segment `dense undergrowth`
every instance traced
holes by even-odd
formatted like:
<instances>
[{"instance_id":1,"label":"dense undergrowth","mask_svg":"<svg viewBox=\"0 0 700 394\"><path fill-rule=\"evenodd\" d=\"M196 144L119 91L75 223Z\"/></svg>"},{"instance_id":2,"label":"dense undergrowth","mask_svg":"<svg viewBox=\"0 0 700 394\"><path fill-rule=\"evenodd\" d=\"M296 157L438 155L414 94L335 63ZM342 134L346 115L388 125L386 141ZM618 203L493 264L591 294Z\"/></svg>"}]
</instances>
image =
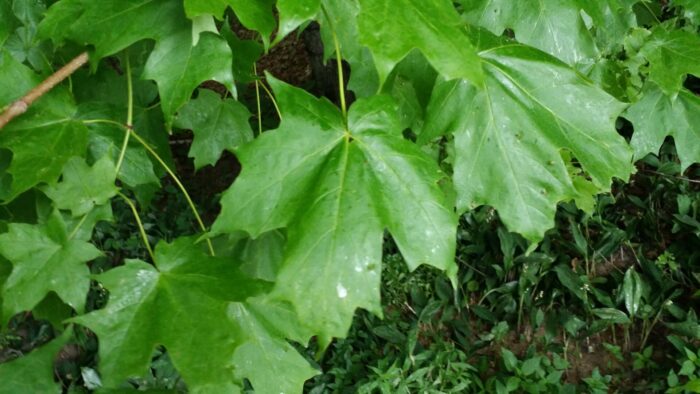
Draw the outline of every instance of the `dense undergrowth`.
<instances>
[{"instance_id":1,"label":"dense undergrowth","mask_svg":"<svg viewBox=\"0 0 700 394\"><path fill-rule=\"evenodd\" d=\"M692 0L511 1L505 0L265 0L260 2L177 0L0 0L0 393L38 392L349 393L510 393L700 392L700 82L700 6ZM67 78L54 87L41 82L53 74ZM33 97L22 96L36 86L52 88Z\"/></svg>"}]
</instances>

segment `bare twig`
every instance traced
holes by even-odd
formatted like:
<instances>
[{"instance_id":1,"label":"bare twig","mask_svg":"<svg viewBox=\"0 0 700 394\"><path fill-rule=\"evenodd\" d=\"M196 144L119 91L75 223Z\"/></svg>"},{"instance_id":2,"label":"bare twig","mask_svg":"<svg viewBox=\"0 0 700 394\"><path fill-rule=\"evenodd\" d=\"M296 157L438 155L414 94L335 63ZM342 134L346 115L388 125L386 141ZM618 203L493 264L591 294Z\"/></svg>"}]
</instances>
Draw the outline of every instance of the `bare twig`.
<instances>
[{"instance_id":1,"label":"bare twig","mask_svg":"<svg viewBox=\"0 0 700 394\"><path fill-rule=\"evenodd\" d=\"M32 103L56 86L82 66L88 62L89 58L86 51L72 60L41 83L20 99L10 104L0 116L0 130L14 118L26 112Z\"/></svg>"}]
</instances>

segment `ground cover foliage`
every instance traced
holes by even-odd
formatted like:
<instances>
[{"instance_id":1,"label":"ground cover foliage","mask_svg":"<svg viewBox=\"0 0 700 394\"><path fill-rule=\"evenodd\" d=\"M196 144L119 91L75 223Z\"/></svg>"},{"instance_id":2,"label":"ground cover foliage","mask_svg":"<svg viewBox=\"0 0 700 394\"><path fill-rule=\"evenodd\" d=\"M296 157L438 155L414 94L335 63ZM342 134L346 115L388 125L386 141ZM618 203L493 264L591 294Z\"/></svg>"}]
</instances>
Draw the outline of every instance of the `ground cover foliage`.
<instances>
[{"instance_id":1,"label":"ground cover foliage","mask_svg":"<svg viewBox=\"0 0 700 394\"><path fill-rule=\"evenodd\" d=\"M700 252L700 67L700 9L694 0L515 1L320 0L210 1L184 0L11 0L0 2L0 108L14 110L23 96L64 65L88 53L89 65L75 70L0 130L0 392L387 392L606 392L613 390L700 392L700 327L697 316ZM294 43L306 40L305 82L287 72L300 55ZM287 47L293 55L273 56Z\"/></svg>"}]
</instances>

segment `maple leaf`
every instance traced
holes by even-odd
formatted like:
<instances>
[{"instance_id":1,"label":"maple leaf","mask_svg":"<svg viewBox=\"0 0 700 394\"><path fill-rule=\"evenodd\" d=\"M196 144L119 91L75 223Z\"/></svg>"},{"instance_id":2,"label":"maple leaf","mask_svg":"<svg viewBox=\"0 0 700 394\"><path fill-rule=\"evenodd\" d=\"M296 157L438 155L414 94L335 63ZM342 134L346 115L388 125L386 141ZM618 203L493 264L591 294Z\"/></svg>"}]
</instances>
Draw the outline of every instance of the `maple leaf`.
<instances>
[{"instance_id":1,"label":"maple leaf","mask_svg":"<svg viewBox=\"0 0 700 394\"><path fill-rule=\"evenodd\" d=\"M687 74L700 75L700 35L682 30L674 30L670 31L660 28L655 28L645 45L641 48L640 52L649 62L649 78L659 86L664 93L672 96L677 94L680 90Z\"/></svg>"},{"instance_id":2,"label":"maple leaf","mask_svg":"<svg viewBox=\"0 0 700 394\"><path fill-rule=\"evenodd\" d=\"M295 30L303 23L313 18L319 13L321 5L321 0L277 0L277 7L279 14L279 29L276 41L279 41L287 35Z\"/></svg>"},{"instance_id":3,"label":"maple leaf","mask_svg":"<svg viewBox=\"0 0 700 394\"><path fill-rule=\"evenodd\" d=\"M508 0L461 0L466 20L473 24L487 29L498 36L502 35L506 29L512 29L516 38L519 42L533 46L559 58L570 64L578 63L584 60L594 58L597 52L593 39L581 16L577 0L542 1L538 0L520 0L516 2Z\"/></svg>"},{"instance_id":4,"label":"maple leaf","mask_svg":"<svg viewBox=\"0 0 700 394\"><path fill-rule=\"evenodd\" d=\"M0 199L9 202L22 193L43 182L52 183L59 177L61 170L72 156L85 156L88 142L88 132L84 124L75 118L77 109L66 89L56 88L29 108L27 112L3 128L0 134L0 148L6 148L12 152L12 159L8 168L4 170L0 169L0 183L5 185L0 192ZM19 63L4 51L0 51L0 108L12 102L41 82L41 78L28 68Z\"/></svg>"},{"instance_id":5,"label":"maple leaf","mask_svg":"<svg viewBox=\"0 0 700 394\"><path fill-rule=\"evenodd\" d=\"M635 158L640 159L649 153L658 153L666 137L672 135L681 163L681 172L685 171L692 163L700 163L700 144L696 143L700 136L700 98L684 88L674 97L669 97L657 86L652 83L647 83L639 101L633 104L627 111L625 115L633 124L635 129L631 142L635 152Z\"/></svg>"},{"instance_id":6,"label":"maple leaf","mask_svg":"<svg viewBox=\"0 0 700 394\"><path fill-rule=\"evenodd\" d=\"M480 62L475 49L463 30L462 23L451 1L445 0L424 1L420 0L359 0L360 8L358 19L359 36L360 42L368 47L373 54L379 77L380 85L384 82L394 66L415 48L419 49L435 68L439 72L448 79L463 78L471 81L477 85L482 83L484 77Z\"/></svg>"},{"instance_id":7,"label":"maple leaf","mask_svg":"<svg viewBox=\"0 0 700 394\"><path fill-rule=\"evenodd\" d=\"M100 366L105 387L117 387L126 377L139 376L148 368L152 350L158 344L166 347L175 367L179 370L192 392L237 392L240 382L235 379L237 361L234 357L238 347L255 339L265 343L248 345L260 351L288 353L290 344L260 326L250 333L240 326L250 327L265 316L241 316L246 307L244 301L269 287L265 282L254 280L242 274L232 260L207 256L193 238L179 238L171 244L159 243L155 251L155 266L136 260L128 260L124 266L110 270L97 278L110 292L110 300L105 308L73 319L76 323L85 325L98 334L100 341ZM298 382L294 377L301 373L300 383L307 379L311 370L299 354L296 358L291 355L280 361L286 365L292 363L296 367L280 379Z\"/></svg>"},{"instance_id":8,"label":"maple leaf","mask_svg":"<svg viewBox=\"0 0 700 394\"><path fill-rule=\"evenodd\" d=\"M45 39L50 39L59 44L66 39L81 44L93 44L95 49L91 57L93 62L124 49L132 44L145 39L159 40L170 36L180 30L189 28L191 24L185 16L182 1L160 0L102 0L98 2L91 0L63 0L55 3L49 8L44 19L38 27L38 37Z\"/></svg>"},{"instance_id":9,"label":"maple leaf","mask_svg":"<svg viewBox=\"0 0 700 394\"><path fill-rule=\"evenodd\" d=\"M224 16L224 12L227 7L231 7L240 21L242 25L249 29L257 31L261 34L261 38L267 47L269 44L270 37L275 28L275 18L272 10L275 0L258 0L254 1L246 0L211 0L207 1L195 0L184 0L185 11L189 17L210 14L220 18Z\"/></svg>"},{"instance_id":10,"label":"maple leaf","mask_svg":"<svg viewBox=\"0 0 700 394\"><path fill-rule=\"evenodd\" d=\"M67 330L59 337L54 339L48 343L17 359L1 364L0 365L0 374L3 378L2 386L0 384L0 394L33 393L62 393L61 383L54 380L54 362L59 351L67 342L72 334L72 330Z\"/></svg>"},{"instance_id":11,"label":"maple leaf","mask_svg":"<svg viewBox=\"0 0 700 394\"><path fill-rule=\"evenodd\" d=\"M144 70L142 77L155 80L159 88L162 110L168 125L172 124L172 117L181 107L189 101L192 93L199 84L207 80L219 81L233 92L232 56L231 51L226 41L218 35L206 32L201 34L198 43L194 45L190 31L184 30L160 40L149 57Z\"/></svg>"},{"instance_id":12,"label":"maple leaf","mask_svg":"<svg viewBox=\"0 0 700 394\"><path fill-rule=\"evenodd\" d=\"M386 95L358 101L350 109L347 127L339 110L326 100L318 100L307 93L269 77L282 113L280 129L267 133L236 151L243 168L242 173L222 198L222 212L212 228L215 233L243 230L255 237L270 230L287 227L288 240L275 291L278 296L291 302L302 320L319 332L323 340L346 334L356 308L361 307L381 315L379 292L383 230L387 228L394 238L410 267L414 269L421 264L429 264L454 273L454 265L456 217L438 185L442 175L434 161L402 136L393 102Z\"/></svg>"},{"instance_id":13,"label":"maple leaf","mask_svg":"<svg viewBox=\"0 0 700 394\"><path fill-rule=\"evenodd\" d=\"M95 163L92 167L88 166L84 159L76 157L70 160L64 168L62 181L55 185L48 186L45 190L46 195L53 200L57 208L70 210L74 217L85 215L96 206L106 204L111 198L115 196L118 190L114 183L116 176L116 170L111 159L104 157Z\"/></svg>"},{"instance_id":14,"label":"maple leaf","mask_svg":"<svg viewBox=\"0 0 700 394\"><path fill-rule=\"evenodd\" d=\"M250 114L244 105L233 99L222 99L213 91L201 89L197 98L190 101L180 110L174 126L178 128L192 130L194 134L194 139L188 155L195 159L195 168L198 169L206 165L212 165L216 163L225 149L231 151L235 148L253 139L253 133L248 121Z\"/></svg>"},{"instance_id":15,"label":"maple leaf","mask_svg":"<svg viewBox=\"0 0 700 394\"><path fill-rule=\"evenodd\" d=\"M583 191L591 192L591 185L575 184L562 151L568 151L588 176L598 192L608 191L613 177L627 179L632 170L632 152L623 138L615 132L615 120L626 107L553 57L531 47L490 37L490 33L483 32L480 43L485 46L481 53L487 78L484 88L480 89L465 81L441 81L436 85L420 141L425 142L437 136L452 133L455 137L456 157L454 167L454 182L458 195L457 210L464 211L483 204L494 206L509 229L534 242L541 240L545 231L552 227L557 203L564 200L581 199Z\"/></svg>"},{"instance_id":16,"label":"maple leaf","mask_svg":"<svg viewBox=\"0 0 700 394\"><path fill-rule=\"evenodd\" d=\"M35 306L51 291L55 292L64 302L80 313L84 309L86 295L90 285L90 271L85 263L100 256L101 252L90 243L70 237L60 213L55 211L44 224L36 225L12 223L8 225L8 232L0 235L0 253L12 263L13 269L3 288L3 318L8 318L21 311L31 310Z\"/></svg>"},{"instance_id":17,"label":"maple leaf","mask_svg":"<svg viewBox=\"0 0 700 394\"><path fill-rule=\"evenodd\" d=\"M326 12L320 13L319 20L321 27L321 33L324 44L324 57L329 58L335 51L333 32L335 32L340 48L342 58L350 64L351 72L347 88L355 93L357 97L367 97L377 93L379 86L379 76L370 50L359 42L358 18L360 11L359 0L353 0L341 1L323 0L323 6Z\"/></svg>"}]
</instances>

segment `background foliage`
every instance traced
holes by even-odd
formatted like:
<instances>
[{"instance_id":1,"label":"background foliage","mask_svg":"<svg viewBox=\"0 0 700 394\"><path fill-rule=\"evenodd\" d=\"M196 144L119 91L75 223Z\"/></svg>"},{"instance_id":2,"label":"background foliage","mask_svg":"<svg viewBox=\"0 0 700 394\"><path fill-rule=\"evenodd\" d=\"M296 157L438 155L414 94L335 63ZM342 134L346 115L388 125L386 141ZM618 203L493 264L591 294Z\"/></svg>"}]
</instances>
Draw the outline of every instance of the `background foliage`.
<instances>
[{"instance_id":1,"label":"background foliage","mask_svg":"<svg viewBox=\"0 0 700 394\"><path fill-rule=\"evenodd\" d=\"M700 9L694 0L511 1L323 0L205 1L193 0L10 0L0 3L0 108L8 106L86 49L91 60L0 131L0 392L316 392L606 392L613 390L700 392L700 326L697 321L700 244L700 82ZM300 62L302 78L289 72Z\"/></svg>"}]
</instances>

